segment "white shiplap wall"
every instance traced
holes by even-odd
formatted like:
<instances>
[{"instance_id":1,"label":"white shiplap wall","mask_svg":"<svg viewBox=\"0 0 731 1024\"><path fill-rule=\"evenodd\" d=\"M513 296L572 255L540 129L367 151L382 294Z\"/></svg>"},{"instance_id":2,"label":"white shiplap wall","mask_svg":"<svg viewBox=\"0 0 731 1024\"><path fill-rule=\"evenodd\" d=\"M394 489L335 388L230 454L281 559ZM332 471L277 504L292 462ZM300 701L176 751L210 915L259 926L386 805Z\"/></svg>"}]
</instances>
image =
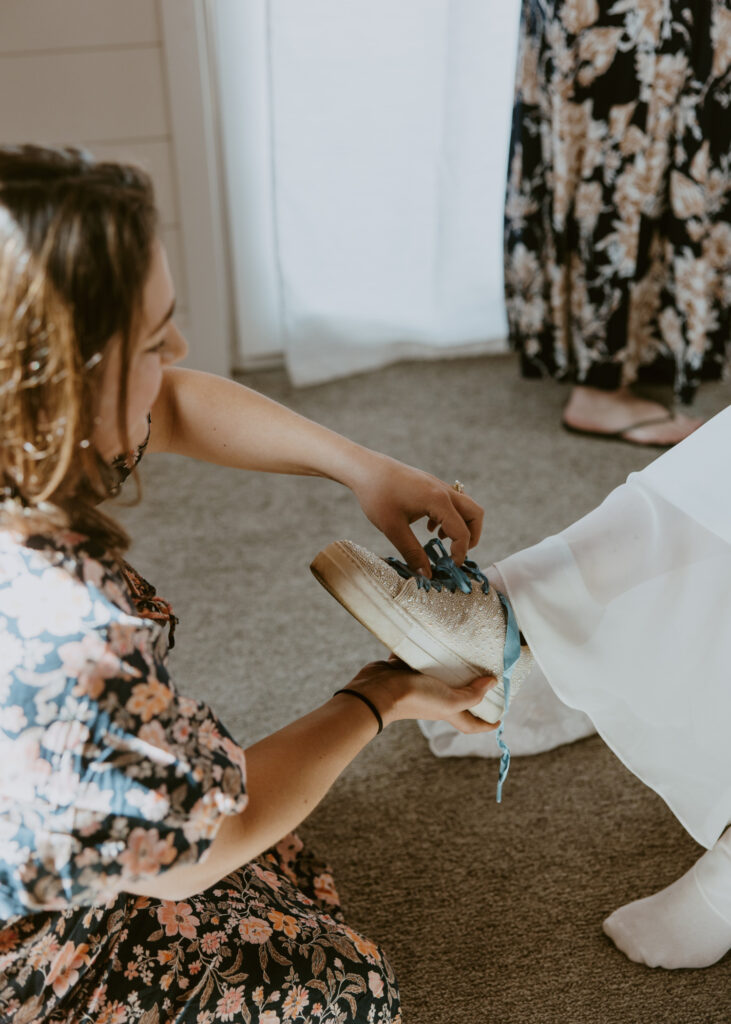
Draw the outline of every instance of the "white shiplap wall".
<instances>
[{"instance_id":1,"label":"white shiplap wall","mask_svg":"<svg viewBox=\"0 0 731 1024\"><path fill-rule=\"evenodd\" d=\"M161 217L161 236L166 245L178 297L177 322L187 335L192 349L187 364L215 372L230 372L229 336L215 147L213 140L202 0L0 0L0 143L82 144L99 157L139 162L153 175Z\"/></svg>"}]
</instances>

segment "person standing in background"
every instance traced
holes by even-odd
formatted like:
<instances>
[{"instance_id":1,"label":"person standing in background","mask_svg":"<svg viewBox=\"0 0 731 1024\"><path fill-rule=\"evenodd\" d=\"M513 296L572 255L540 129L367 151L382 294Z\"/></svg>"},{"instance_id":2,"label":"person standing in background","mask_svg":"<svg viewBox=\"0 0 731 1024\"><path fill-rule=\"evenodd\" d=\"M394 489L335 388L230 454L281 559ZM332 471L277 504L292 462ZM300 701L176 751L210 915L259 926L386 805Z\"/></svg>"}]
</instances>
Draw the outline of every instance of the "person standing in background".
<instances>
[{"instance_id":1,"label":"person standing in background","mask_svg":"<svg viewBox=\"0 0 731 1024\"><path fill-rule=\"evenodd\" d=\"M523 0L505 215L505 283L510 342L520 353L522 375L573 381L562 423L569 430L645 445L671 446L692 432L700 422L636 394L637 383L668 383L681 403L690 403L701 380L719 379L724 371L731 293L731 14L727 0L694 5L672 0Z\"/></svg>"}]
</instances>

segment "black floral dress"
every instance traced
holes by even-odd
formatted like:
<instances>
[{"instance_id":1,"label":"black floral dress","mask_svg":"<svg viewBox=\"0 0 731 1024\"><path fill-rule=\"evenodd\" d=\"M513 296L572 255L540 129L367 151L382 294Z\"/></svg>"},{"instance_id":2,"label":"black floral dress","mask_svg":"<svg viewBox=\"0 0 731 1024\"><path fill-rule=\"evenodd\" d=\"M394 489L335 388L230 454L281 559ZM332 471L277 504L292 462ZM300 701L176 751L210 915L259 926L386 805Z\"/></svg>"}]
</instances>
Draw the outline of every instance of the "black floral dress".
<instances>
[{"instance_id":1,"label":"black floral dress","mask_svg":"<svg viewBox=\"0 0 731 1024\"><path fill-rule=\"evenodd\" d=\"M0 529L0 1021L9 1024L218 1024L280 1024L291 1021L385 1024L400 1023L398 988L391 968L379 947L346 926L330 871L308 855L295 834L196 897L176 902L119 893L119 884L201 859L224 817L246 808L245 754L207 705L179 694L168 672L166 606L132 570L124 570L84 537L68 532L28 535Z\"/></svg>"},{"instance_id":2,"label":"black floral dress","mask_svg":"<svg viewBox=\"0 0 731 1024\"><path fill-rule=\"evenodd\" d=\"M686 0L523 0L516 92L509 164L505 226L505 277L510 339L520 353L523 374L571 379L589 386L611 389L643 380L672 383L680 399L690 401L700 380L721 376L731 324L731 14L728 0L689 4Z\"/></svg>"}]
</instances>

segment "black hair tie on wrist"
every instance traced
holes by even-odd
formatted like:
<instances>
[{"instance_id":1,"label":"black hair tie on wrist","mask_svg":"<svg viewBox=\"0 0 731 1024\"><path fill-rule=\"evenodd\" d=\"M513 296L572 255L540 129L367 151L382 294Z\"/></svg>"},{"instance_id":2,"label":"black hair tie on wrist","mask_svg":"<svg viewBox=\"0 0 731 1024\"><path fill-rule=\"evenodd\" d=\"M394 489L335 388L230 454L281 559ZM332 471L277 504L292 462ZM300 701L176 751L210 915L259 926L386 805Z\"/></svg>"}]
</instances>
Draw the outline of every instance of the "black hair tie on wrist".
<instances>
[{"instance_id":1,"label":"black hair tie on wrist","mask_svg":"<svg viewBox=\"0 0 731 1024\"><path fill-rule=\"evenodd\" d=\"M377 735L383 731L383 720L380 713L375 705L370 699L360 692L353 689L345 688L335 691L334 696L341 693L351 695L357 698L366 704L375 716L378 724L378 730Z\"/></svg>"}]
</instances>

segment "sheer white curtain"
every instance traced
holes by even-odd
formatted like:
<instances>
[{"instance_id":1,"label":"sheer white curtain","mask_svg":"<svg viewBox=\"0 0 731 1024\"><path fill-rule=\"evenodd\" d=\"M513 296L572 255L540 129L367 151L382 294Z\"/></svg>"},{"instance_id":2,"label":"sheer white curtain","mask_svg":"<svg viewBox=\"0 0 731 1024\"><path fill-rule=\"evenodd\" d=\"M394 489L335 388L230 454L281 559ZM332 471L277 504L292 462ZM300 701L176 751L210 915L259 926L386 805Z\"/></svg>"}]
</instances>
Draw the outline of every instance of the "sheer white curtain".
<instances>
[{"instance_id":1,"label":"sheer white curtain","mask_svg":"<svg viewBox=\"0 0 731 1024\"><path fill-rule=\"evenodd\" d=\"M218 0L213 6L219 57L223 143L227 176L240 364L283 348L293 382L306 384L386 364L400 358L503 349L506 330L502 296L502 213L519 12L517 0L260 0Z\"/></svg>"}]
</instances>

